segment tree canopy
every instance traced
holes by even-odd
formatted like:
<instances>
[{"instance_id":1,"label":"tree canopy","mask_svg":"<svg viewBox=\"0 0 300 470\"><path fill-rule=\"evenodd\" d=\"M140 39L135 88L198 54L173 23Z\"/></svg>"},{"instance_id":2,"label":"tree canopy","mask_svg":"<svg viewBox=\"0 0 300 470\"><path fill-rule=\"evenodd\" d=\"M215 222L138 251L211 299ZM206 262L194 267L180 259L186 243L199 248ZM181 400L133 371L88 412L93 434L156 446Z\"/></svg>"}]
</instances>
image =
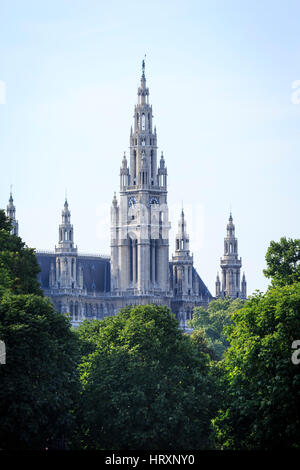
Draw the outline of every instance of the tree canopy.
<instances>
[{"instance_id":1,"label":"tree canopy","mask_svg":"<svg viewBox=\"0 0 300 470\"><path fill-rule=\"evenodd\" d=\"M82 447L94 449L197 449L210 447L210 422L217 408L214 399L214 386L209 367L209 355L202 352L179 330L177 321L167 307L147 305L123 309L116 316L100 321L85 322L76 330L81 340L83 357L80 367L82 389L79 433Z\"/></svg>"},{"instance_id":2,"label":"tree canopy","mask_svg":"<svg viewBox=\"0 0 300 470\"><path fill-rule=\"evenodd\" d=\"M226 398L222 410L215 421L218 441L221 448L254 449L300 448L300 379L299 368L291 362L293 340L300 338L300 282L291 285L269 289L266 294L257 293L248 300L242 308L232 315L234 322L230 329L229 339L230 346L220 367L225 373L222 380L223 388L226 392Z\"/></svg>"},{"instance_id":3,"label":"tree canopy","mask_svg":"<svg viewBox=\"0 0 300 470\"><path fill-rule=\"evenodd\" d=\"M0 210L0 297L7 288L14 294L34 294L42 296L43 294L38 282L37 276L40 271L40 269L33 249L27 247L20 237L10 234L11 227L10 223L3 210Z\"/></svg>"},{"instance_id":4,"label":"tree canopy","mask_svg":"<svg viewBox=\"0 0 300 470\"><path fill-rule=\"evenodd\" d=\"M34 251L26 247L21 238L10 234L10 224L3 211L0 211L0 338L6 345L6 363L0 366L0 449L43 449L56 439L67 436L71 429L74 401L79 386L77 367L78 351L77 338L71 330L69 320L64 316L56 312L49 299L44 298L36 278L39 268Z\"/></svg>"},{"instance_id":5,"label":"tree canopy","mask_svg":"<svg viewBox=\"0 0 300 470\"><path fill-rule=\"evenodd\" d=\"M281 286L295 282L300 282L300 239L287 239L286 237L282 237L279 242L271 241L265 257L267 265L266 269L264 271L265 276L271 279L273 286Z\"/></svg>"},{"instance_id":6,"label":"tree canopy","mask_svg":"<svg viewBox=\"0 0 300 470\"><path fill-rule=\"evenodd\" d=\"M74 332L67 317L56 312L50 301L43 296L37 280L39 267L33 250L27 247L19 236L11 235L11 225L4 212L0 210L0 339L6 344L6 365L0 365L0 449L42 449L63 436L71 449L136 450L193 450L217 447L221 449L255 449L300 448L300 365L292 361L294 341L300 340L300 240L281 238L279 243L272 242L267 252L265 275L271 279L271 285L265 294L257 293L246 301L228 298L211 301L207 309L197 307L189 324L194 330L192 335L183 334L175 317L167 307L152 305L127 307L114 316L99 320L85 321Z\"/></svg>"},{"instance_id":7,"label":"tree canopy","mask_svg":"<svg viewBox=\"0 0 300 470\"><path fill-rule=\"evenodd\" d=\"M45 448L47 440L50 442L63 436L67 437L72 421L72 410L78 382L77 375L77 349L76 338L69 325L69 320L55 311L49 300L36 295L12 294L3 295L0 305L0 337L6 344L6 364L0 367L0 449L41 449Z\"/></svg>"},{"instance_id":8,"label":"tree canopy","mask_svg":"<svg viewBox=\"0 0 300 470\"><path fill-rule=\"evenodd\" d=\"M227 297L224 299L218 299L210 302L207 308L199 307L194 308L192 320L188 321L189 326L195 330L192 336L201 331L208 346L213 352L212 358L220 360L227 349L229 345L229 343L226 332L228 326L232 324L232 314L240 308L242 307L245 301L241 299L234 299Z\"/></svg>"}]
</instances>

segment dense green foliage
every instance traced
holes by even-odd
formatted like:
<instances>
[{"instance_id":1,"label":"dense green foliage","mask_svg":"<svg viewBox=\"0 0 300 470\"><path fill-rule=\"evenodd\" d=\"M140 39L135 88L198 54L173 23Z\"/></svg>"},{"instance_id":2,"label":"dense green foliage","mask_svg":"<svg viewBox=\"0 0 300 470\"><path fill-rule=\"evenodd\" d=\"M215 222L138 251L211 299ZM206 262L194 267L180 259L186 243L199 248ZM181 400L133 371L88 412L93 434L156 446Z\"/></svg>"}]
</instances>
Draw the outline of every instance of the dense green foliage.
<instances>
[{"instance_id":1,"label":"dense green foliage","mask_svg":"<svg viewBox=\"0 0 300 470\"><path fill-rule=\"evenodd\" d=\"M273 286L281 286L300 281L300 239L287 239L286 237L282 237L279 242L272 241L267 251L266 258L267 267L264 271L265 276L271 279Z\"/></svg>"},{"instance_id":2,"label":"dense green foliage","mask_svg":"<svg viewBox=\"0 0 300 470\"><path fill-rule=\"evenodd\" d=\"M79 414L80 425L77 437L85 449L198 449L210 447L210 422L216 411L216 404L214 398L214 384L209 367L209 356L197 348L178 328L178 322L166 307L149 305L123 309L117 316L100 321L85 322L77 329L82 345L83 360L80 366L82 388L81 407Z\"/></svg>"},{"instance_id":3,"label":"dense green foliage","mask_svg":"<svg viewBox=\"0 0 300 470\"><path fill-rule=\"evenodd\" d=\"M37 280L37 274L39 273L40 269L34 253L33 249L27 247L20 237L10 234L11 227L9 221L6 217L4 211L0 209L0 297L7 288L14 294L32 294L43 295Z\"/></svg>"},{"instance_id":4,"label":"dense green foliage","mask_svg":"<svg viewBox=\"0 0 300 470\"><path fill-rule=\"evenodd\" d=\"M218 444L223 448L246 449L271 449L300 446L300 381L299 366L294 365L291 360L292 352L291 346L293 341L300 338L300 282L293 285L271 289L264 295L258 293L248 300L243 308L236 312L233 316L234 323L231 327L229 337L230 347L219 367L225 372L221 381L226 392L222 409L215 421Z\"/></svg>"},{"instance_id":5,"label":"dense green foliage","mask_svg":"<svg viewBox=\"0 0 300 470\"><path fill-rule=\"evenodd\" d=\"M70 328L69 320L55 311L49 300L43 297L36 278L39 268L33 250L28 249L19 237L10 234L10 225L5 217L4 212L0 210L0 338L6 344L6 364L0 366L0 449L41 449L51 445L55 439L67 436L71 430L74 399L78 390L78 382L77 363L78 355L77 338Z\"/></svg>"},{"instance_id":6,"label":"dense green foliage","mask_svg":"<svg viewBox=\"0 0 300 470\"><path fill-rule=\"evenodd\" d=\"M99 321L86 321L74 332L66 316L57 313L48 299L44 298L37 280L39 267L33 250L27 247L20 238L10 234L11 226L3 211L0 211L0 338L6 345L6 365L0 365L0 449L40 449L57 445L55 441L64 436L68 449L107 449L192 450L216 447L223 449L261 449L300 448L300 366L291 361L293 341L300 339L300 240L281 238L279 243L272 242L267 252L265 275L271 279L271 285L265 294L257 293L245 301L230 298L212 301L207 308L195 307L193 318L188 324L195 330L191 336L179 331L177 320L167 307L149 305L125 308L115 316Z\"/></svg>"},{"instance_id":7,"label":"dense green foliage","mask_svg":"<svg viewBox=\"0 0 300 470\"><path fill-rule=\"evenodd\" d=\"M0 338L6 343L6 354L7 360L5 365L0 366L0 448L10 449L31 448L40 449L45 447L47 439L53 440L68 434L71 430L72 420L71 410L74 406L73 401L78 390L76 365L77 351L76 337L70 328L68 319L54 311L53 307L48 300L35 295L16 295L10 294L3 296L0 306Z\"/></svg>"},{"instance_id":8,"label":"dense green foliage","mask_svg":"<svg viewBox=\"0 0 300 470\"><path fill-rule=\"evenodd\" d=\"M194 308L192 320L188 321L188 325L195 330L192 336L201 331L203 335L204 340L212 351L211 356L214 359L220 360L229 346L229 344L226 333L227 327L232 324L232 314L243 306L244 301L240 299L236 299L232 300L229 296L228 298L215 300L210 302L207 309L200 307Z\"/></svg>"}]
</instances>

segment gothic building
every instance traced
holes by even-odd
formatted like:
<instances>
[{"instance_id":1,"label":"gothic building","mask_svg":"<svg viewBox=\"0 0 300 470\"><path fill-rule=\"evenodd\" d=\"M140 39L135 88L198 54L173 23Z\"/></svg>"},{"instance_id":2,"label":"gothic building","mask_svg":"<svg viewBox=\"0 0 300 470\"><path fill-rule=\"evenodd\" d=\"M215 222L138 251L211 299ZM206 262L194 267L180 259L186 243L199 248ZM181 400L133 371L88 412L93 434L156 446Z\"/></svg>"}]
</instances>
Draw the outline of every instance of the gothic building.
<instances>
[{"instance_id":1,"label":"gothic building","mask_svg":"<svg viewBox=\"0 0 300 470\"><path fill-rule=\"evenodd\" d=\"M194 306L207 306L213 297L197 272L193 265L193 257L189 249L189 242L183 208L180 216L175 243L175 251L170 260L169 247L169 236L170 224L168 216L167 185L167 170L162 152L158 162L157 151L157 133L153 124L152 107L149 103L149 89L146 85L145 66L143 61L141 81L138 90L138 101L134 109L134 125L130 133L130 152L129 163L125 154L121 162L119 199L114 193L111 209L111 256L81 254L74 242L74 233L68 201L65 201L61 216L61 223L58 228L58 244L53 251L37 251L36 255L41 268L39 279L45 294L50 297L57 311L70 314L72 324L76 327L82 320L94 318L99 319L116 314L121 308L130 305L148 304L167 305L176 315L182 328L186 328L186 320L191 319ZM231 217L227 229L228 233L225 242L225 253L221 264L223 275L222 289L217 280L217 296L246 296L246 284L244 278L240 290L239 277L241 262L237 257L237 241L234 237L234 228ZM12 196L10 196L7 214L12 221L14 233L18 234L18 224L16 220Z\"/></svg>"}]
</instances>

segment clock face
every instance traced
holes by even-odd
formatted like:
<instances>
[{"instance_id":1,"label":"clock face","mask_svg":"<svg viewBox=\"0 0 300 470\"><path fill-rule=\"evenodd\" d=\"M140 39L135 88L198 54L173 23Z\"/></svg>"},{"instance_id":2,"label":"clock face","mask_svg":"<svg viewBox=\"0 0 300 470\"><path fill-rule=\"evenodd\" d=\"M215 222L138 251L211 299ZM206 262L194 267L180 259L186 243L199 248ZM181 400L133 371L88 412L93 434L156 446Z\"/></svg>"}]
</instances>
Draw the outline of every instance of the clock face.
<instances>
[{"instance_id":1,"label":"clock face","mask_svg":"<svg viewBox=\"0 0 300 470\"><path fill-rule=\"evenodd\" d=\"M135 207L136 203L136 201L135 197L130 197L128 201L128 205L129 209L131 207Z\"/></svg>"},{"instance_id":2,"label":"clock face","mask_svg":"<svg viewBox=\"0 0 300 470\"><path fill-rule=\"evenodd\" d=\"M159 201L157 197L154 197L150 198L149 202L149 206L154 205L159 205Z\"/></svg>"}]
</instances>

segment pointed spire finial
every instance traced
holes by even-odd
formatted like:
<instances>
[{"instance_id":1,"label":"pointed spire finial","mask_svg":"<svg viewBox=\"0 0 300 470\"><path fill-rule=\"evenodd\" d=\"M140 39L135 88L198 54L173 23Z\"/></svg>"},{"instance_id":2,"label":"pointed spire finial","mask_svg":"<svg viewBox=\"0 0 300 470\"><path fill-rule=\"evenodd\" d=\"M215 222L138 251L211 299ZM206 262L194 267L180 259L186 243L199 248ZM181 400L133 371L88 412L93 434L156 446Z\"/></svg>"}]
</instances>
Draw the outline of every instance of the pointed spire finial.
<instances>
[{"instance_id":1,"label":"pointed spire finial","mask_svg":"<svg viewBox=\"0 0 300 470\"><path fill-rule=\"evenodd\" d=\"M145 61L146 55L145 53L144 58L142 62L142 77L145 78Z\"/></svg>"}]
</instances>

